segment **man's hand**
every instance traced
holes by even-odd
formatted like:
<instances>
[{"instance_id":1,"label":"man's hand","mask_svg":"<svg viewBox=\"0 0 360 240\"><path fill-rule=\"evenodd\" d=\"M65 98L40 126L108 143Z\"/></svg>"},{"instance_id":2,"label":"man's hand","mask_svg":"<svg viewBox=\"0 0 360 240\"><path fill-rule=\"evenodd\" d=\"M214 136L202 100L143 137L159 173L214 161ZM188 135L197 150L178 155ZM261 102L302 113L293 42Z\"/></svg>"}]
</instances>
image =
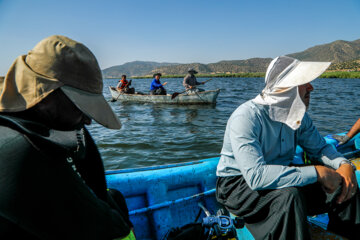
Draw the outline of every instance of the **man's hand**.
<instances>
[{"instance_id":1,"label":"man's hand","mask_svg":"<svg viewBox=\"0 0 360 240\"><path fill-rule=\"evenodd\" d=\"M161 85L165 86L167 83L168 82L165 82Z\"/></svg>"},{"instance_id":2,"label":"man's hand","mask_svg":"<svg viewBox=\"0 0 360 240\"><path fill-rule=\"evenodd\" d=\"M326 193L332 193L339 187L340 187L342 180L342 178L340 174L334 170L324 166L316 165L315 168L317 172L318 180L318 181L322 186Z\"/></svg>"},{"instance_id":3,"label":"man's hand","mask_svg":"<svg viewBox=\"0 0 360 240\"><path fill-rule=\"evenodd\" d=\"M348 200L353 196L354 196L357 190L357 182L356 178L355 173L352 166L349 164L342 164L336 171L342 178L342 190L337 200L337 203L340 204Z\"/></svg>"},{"instance_id":4,"label":"man's hand","mask_svg":"<svg viewBox=\"0 0 360 240\"><path fill-rule=\"evenodd\" d=\"M201 84L205 84L207 82L201 82Z\"/></svg>"},{"instance_id":5,"label":"man's hand","mask_svg":"<svg viewBox=\"0 0 360 240\"><path fill-rule=\"evenodd\" d=\"M349 136L345 135L332 135L333 138L339 142L338 145L341 145L346 143L350 140Z\"/></svg>"}]
</instances>

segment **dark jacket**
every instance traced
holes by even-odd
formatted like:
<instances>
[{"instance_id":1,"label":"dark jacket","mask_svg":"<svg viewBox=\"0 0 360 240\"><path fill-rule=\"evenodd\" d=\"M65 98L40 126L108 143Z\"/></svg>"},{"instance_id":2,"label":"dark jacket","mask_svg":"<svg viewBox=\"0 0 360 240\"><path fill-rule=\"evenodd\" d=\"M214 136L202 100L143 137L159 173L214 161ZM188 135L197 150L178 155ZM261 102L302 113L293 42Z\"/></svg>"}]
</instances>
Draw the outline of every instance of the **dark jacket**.
<instances>
[{"instance_id":1,"label":"dark jacket","mask_svg":"<svg viewBox=\"0 0 360 240\"><path fill-rule=\"evenodd\" d=\"M107 191L102 160L95 144L87 130L85 130L85 137L86 147L82 156L75 154L77 145L76 137L69 137L70 132L56 131L37 123L16 118L0 115L0 239L113 239L118 237L125 236L129 233L131 223L127 220L128 215L115 207Z\"/></svg>"}]
</instances>

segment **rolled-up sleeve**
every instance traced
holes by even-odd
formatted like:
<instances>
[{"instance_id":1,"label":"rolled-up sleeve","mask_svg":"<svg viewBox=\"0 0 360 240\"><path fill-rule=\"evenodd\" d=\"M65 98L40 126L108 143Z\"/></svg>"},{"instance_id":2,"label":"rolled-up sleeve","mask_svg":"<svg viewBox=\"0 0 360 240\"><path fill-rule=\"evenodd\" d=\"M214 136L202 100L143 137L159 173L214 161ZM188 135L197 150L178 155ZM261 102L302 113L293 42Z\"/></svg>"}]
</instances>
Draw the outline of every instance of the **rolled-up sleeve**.
<instances>
[{"instance_id":1,"label":"rolled-up sleeve","mask_svg":"<svg viewBox=\"0 0 360 240\"><path fill-rule=\"evenodd\" d=\"M230 123L229 134L231 145L235 159L242 174L247 183L252 190L273 189L277 189L294 186L302 186L313 183L317 181L317 175L314 166L295 167L268 164L264 159L261 146L260 140L261 125L258 119L240 114L234 117ZM268 139L268 141L273 141L273 139Z\"/></svg>"},{"instance_id":2,"label":"rolled-up sleeve","mask_svg":"<svg viewBox=\"0 0 360 240\"><path fill-rule=\"evenodd\" d=\"M310 117L306 113L303 119L302 124L299 133L299 144L310 157L321 164L328 166L334 169L337 169L342 161L346 159L342 154L338 152L334 146L330 144L327 144L325 140L320 134L314 125Z\"/></svg>"}]
</instances>

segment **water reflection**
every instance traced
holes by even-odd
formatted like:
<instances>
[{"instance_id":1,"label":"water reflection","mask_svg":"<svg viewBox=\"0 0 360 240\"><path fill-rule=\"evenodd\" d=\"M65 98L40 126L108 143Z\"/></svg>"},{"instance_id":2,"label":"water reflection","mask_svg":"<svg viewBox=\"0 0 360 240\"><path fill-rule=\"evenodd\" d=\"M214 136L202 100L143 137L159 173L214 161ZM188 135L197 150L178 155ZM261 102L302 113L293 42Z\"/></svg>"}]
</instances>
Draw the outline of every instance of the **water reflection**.
<instances>
[{"instance_id":1,"label":"water reflection","mask_svg":"<svg viewBox=\"0 0 360 240\"><path fill-rule=\"evenodd\" d=\"M118 116L123 125L120 130L109 130L95 123L91 125L89 129L99 147L107 169L136 167L197 160L210 157L218 156L221 149L226 123L231 114L238 106L246 101L255 97L264 88L264 78L227 78L225 79L215 79L205 84L206 90L221 88L217 101L217 105L165 105L110 102L110 104ZM336 132L347 131L359 116L360 109L356 97L360 89L359 79L319 79L313 82L314 90L311 95L311 101L309 113L321 134L325 135ZM168 92L181 92L183 88L179 79L161 79L168 82ZM134 79L133 84L138 91L146 92L151 81L147 79ZM104 91L105 97L110 100L111 96L107 86L116 84L117 80L109 80L105 82Z\"/></svg>"}]
</instances>

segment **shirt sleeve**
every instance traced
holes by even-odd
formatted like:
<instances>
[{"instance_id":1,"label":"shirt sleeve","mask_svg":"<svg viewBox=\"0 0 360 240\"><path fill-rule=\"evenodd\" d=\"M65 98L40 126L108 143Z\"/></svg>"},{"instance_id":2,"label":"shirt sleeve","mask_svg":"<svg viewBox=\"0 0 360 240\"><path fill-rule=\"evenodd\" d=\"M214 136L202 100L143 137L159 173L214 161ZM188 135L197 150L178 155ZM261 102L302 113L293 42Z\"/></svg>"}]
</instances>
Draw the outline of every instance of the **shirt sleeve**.
<instances>
[{"instance_id":1,"label":"shirt sleeve","mask_svg":"<svg viewBox=\"0 0 360 240\"><path fill-rule=\"evenodd\" d=\"M333 145L327 144L324 138L320 134L314 125L310 117L309 117L307 113L304 116L299 132L299 144L310 157L316 161L322 164L330 167L334 169L338 168L342 160L346 160L341 153L339 153Z\"/></svg>"},{"instance_id":2,"label":"shirt sleeve","mask_svg":"<svg viewBox=\"0 0 360 240\"><path fill-rule=\"evenodd\" d=\"M263 155L259 136L261 131L262 131L260 121L257 119L251 119L245 115L238 115L230 122L230 140L235 159L242 174L247 183L252 190L274 189L278 189L287 187L308 185L317 181L317 175L314 166L295 167L291 167L283 165L271 165L266 162Z\"/></svg>"},{"instance_id":3,"label":"shirt sleeve","mask_svg":"<svg viewBox=\"0 0 360 240\"><path fill-rule=\"evenodd\" d=\"M196 85L201 85L201 83L197 81L196 77L195 79Z\"/></svg>"}]
</instances>

